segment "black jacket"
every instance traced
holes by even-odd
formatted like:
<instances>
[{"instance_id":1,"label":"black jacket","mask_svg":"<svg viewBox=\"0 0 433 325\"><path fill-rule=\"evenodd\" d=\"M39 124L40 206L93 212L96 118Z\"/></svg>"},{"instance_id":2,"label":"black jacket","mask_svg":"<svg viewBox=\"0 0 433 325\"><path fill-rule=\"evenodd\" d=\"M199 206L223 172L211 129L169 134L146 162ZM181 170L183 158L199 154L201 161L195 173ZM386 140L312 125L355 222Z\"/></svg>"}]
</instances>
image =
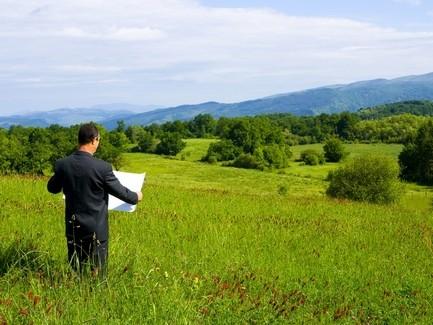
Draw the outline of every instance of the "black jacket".
<instances>
[{"instance_id":1,"label":"black jacket","mask_svg":"<svg viewBox=\"0 0 433 325\"><path fill-rule=\"evenodd\" d=\"M82 151L77 151L71 155L56 162L55 169L55 173L48 182L47 187L48 191L52 193L59 193L62 189L66 199L65 212L66 236L73 237L83 238L96 235L96 239L103 241L108 239L108 193L130 204L136 204L138 201L137 193L131 191L122 185L113 173L111 165L106 162L95 158L89 153Z\"/></svg>"}]
</instances>

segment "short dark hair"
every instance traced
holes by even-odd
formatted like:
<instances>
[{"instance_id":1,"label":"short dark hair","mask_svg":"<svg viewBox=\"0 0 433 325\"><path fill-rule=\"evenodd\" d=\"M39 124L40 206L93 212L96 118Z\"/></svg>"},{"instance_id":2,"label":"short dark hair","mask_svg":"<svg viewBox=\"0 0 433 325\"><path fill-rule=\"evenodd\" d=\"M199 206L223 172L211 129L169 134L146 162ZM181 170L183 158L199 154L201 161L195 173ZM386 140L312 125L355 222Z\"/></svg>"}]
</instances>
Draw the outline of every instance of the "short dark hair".
<instances>
[{"instance_id":1,"label":"short dark hair","mask_svg":"<svg viewBox=\"0 0 433 325\"><path fill-rule=\"evenodd\" d=\"M79 130L78 137L78 143L81 145L87 144L99 136L99 132L95 124L93 123L85 123L87 124L82 124Z\"/></svg>"}]
</instances>

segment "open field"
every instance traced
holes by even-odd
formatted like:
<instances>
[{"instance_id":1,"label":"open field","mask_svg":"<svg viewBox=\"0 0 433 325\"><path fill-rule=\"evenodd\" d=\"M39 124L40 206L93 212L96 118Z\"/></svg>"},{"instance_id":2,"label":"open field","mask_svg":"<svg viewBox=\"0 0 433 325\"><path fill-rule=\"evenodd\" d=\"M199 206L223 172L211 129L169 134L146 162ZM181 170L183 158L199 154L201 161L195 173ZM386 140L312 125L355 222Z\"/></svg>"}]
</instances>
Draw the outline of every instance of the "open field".
<instances>
[{"instance_id":1,"label":"open field","mask_svg":"<svg viewBox=\"0 0 433 325\"><path fill-rule=\"evenodd\" d=\"M318 322L329 323L337 320L346 323L433 323L433 246L432 193L430 189L410 184L402 201L395 205L384 206L333 200L325 196L327 172L339 165L303 166L294 161L286 170L266 172L229 168L197 162L204 153L210 140L189 140L187 148L175 160L144 154L125 154L125 171L149 173L143 201L134 214L110 213L110 240L109 277L107 282L99 283L88 278L79 280L66 266L66 244L64 236L62 195L51 196L45 189L47 178L0 177L0 323L89 323L94 324L119 323L215 323ZM346 145L352 155L368 152L389 154L396 158L402 146L384 145ZM311 146L293 147L294 159L303 149ZM288 192L279 191L283 186Z\"/></svg>"}]
</instances>

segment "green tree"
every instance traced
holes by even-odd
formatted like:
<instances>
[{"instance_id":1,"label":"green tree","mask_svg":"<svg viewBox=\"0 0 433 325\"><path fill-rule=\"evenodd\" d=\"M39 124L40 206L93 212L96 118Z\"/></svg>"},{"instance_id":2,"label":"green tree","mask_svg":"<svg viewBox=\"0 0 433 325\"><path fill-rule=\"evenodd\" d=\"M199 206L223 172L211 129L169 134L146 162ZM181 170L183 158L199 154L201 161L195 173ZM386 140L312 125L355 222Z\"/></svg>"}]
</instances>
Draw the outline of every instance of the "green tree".
<instances>
[{"instance_id":1,"label":"green tree","mask_svg":"<svg viewBox=\"0 0 433 325\"><path fill-rule=\"evenodd\" d=\"M126 128L126 124L125 124L124 120L120 120L118 121L117 122L117 126L115 130L116 131L121 133L125 133Z\"/></svg>"},{"instance_id":2,"label":"green tree","mask_svg":"<svg viewBox=\"0 0 433 325\"><path fill-rule=\"evenodd\" d=\"M231 140L224 139L215 143L211 143L208 149L206 156L204 156L201 160L210 162L217 161L227 161L235 159L243 151L238 147L234 146Z\"/></svg>"},{"instance_id":3,"label":"green tree","mask_svg":"<svg viewBox=\"0 0 433 325\"><path fill-rule=\"evenodd\" d=\"M338 162L343 159L346 155L346 153L343 144L339 139L335 138L329 138L325 143L323 148L324 152L324 156L327 161L332 162Z\"/></svg>"},{"instance_id":4,"label":"green tree","mask_svg":"<svg viewBox=\"0 0 433 325\"><path fill-rule=\"evenodd\" d=\"M336 132L339 137L343 139L348 139L352 136L353 130L356 124L359 120L359 117L358 117L354 114L346 112L342 112L344 113L341 113L338 121L336 125Z\"/></svg>"},{"instance_id":5,"label":"green tree","mask_svg":"<svg viewBox=\"0 0 433 325\"><path fill-rule=\"evenodd\" d=\"M246 119L242 119L233 124L228 133L227 138L232 141L234 145L241 148L246 153L253 153L255 148L260 144L258 132L251 127L251 123Z\"/></svg>"},{"instance_id":6,"label":"green tree","mask_svg":"<svg viewBox=\"0 0 433 325\"><path fill-rule=\"evenodd\" d=\"M433 185L433 121L429 120L420 127L413 143L408 143L404 148L399 157L399 161L402 171L401 178L408 180L413 180L428 185Z\"/></svg>"},{"instance_id":7,"label":"green tree","mask_svg":"<svg viewBox=\"0 0 433 325\"><path fill-rule=\"evenodd\" d=\"M401 170L400 175L402 179L415 182L419 180L420 178L418 167L419 167L417 156L417 149L415 143L407 143L399 155L399 163Z\"/></svg>"},{"instance_id":8,"label":"green tree","mask_svg":"<svg viewBox=\"0 0 433 325\"><path fill-rule=\"evenodd\" d=\"M166 133L161 137L160 141L156 147L155 153L160 154L174 156L180 152L186 145L186 144L182 139L181 135L177 133Z\"/></svg>"},{"instance_id":9,"label":"green tree","mask_svg":"<svg viewBox=\"0 0 433 325\"><path fill-rule=\"evenodd\" d=\"M209 114L200 114L196 116L195 116L191 122L189 123L189 127L192 134L197 137L199 138L210 137L214 135L216 127L216 122L214 118Z\"/></svg>"},{"instance_id":10,"label":"green tree","mask_svg":"<svg viewBox=\"0 0 433 325\"><path fill-rule=\"evenodd\" d=\"M100 144L95 154L95 157L106 161L112 164L116 170L120 169L124 162L122 155L123 149L122 147L117 147L110 143L110 138L109 133L103 126L97 125L101 137Z\"/></svg>"},{"instance_id":11,"label":"green tree","mask_svg":"<svg viewBox=\"0 0 433 325\"><path fill-rule=\"evenodd\" d=\"M30 131L28 142L29 144L27 148L27 163L25 168L25 172L34 174L43 175L45 170L49 170L51 167L51 157L54 150L50 143L50 135L47 129L36 128Z\"/></svg>"},{"instance_id":12,"label":"green tree","mask_svg":"<svg viewBox=\"0 0 433 325\"><path fill-rule=\"evenodd\" d=\"M151 153L155 151L156 144L156 140L152 134L142 129L137 135L137 141L138 151L140 152Z\"/></svg>"},{"instance_id":13,"label":"green tree","mask_svg":"<svg viewBox=\"0 0 433 325\"><path fill-rule=\"evenodd\" d=\"M0 174L7 174L11 172L11 163L9 155L10 146L10 142L6 130L2 129L0 129Z\"/></svg>"},{"instance_id":14,"label":"green tree","mask_svg":"<svg viewBox=\"0 0 433 325\"><path fill-rule=\"evenodd\" d=\"M112 131L110 132L109 133L109 137L108 139L111 144L112 145L122 151L124 151L129 141L125 133L117 131Z\"/></svg>"},{"instance_id":15,"label":"green tree","mask_svg":"<svg viewBox=\"0 0 433 325\"><path fill-rule=\"evenodd\" d=\"M168 133L176 133L180 135L182 137L188 137L192 136L187 126L187 122L185 122L178 120L174 120L176 121L168 122L164 123L161 127L162 131Z\"/></svg>"},{"instance_id":16,"label":"green tree","mask_svg":"<svg viewBox=\"0 0 433 325\"><path fill-rule=\"evenodd\" d=\"M138 126L128 126L125 132L125 134L128 138L130 143L136 144L138 141L138 135L143 129L142 127Z\"/></svg>"}]
</instances>

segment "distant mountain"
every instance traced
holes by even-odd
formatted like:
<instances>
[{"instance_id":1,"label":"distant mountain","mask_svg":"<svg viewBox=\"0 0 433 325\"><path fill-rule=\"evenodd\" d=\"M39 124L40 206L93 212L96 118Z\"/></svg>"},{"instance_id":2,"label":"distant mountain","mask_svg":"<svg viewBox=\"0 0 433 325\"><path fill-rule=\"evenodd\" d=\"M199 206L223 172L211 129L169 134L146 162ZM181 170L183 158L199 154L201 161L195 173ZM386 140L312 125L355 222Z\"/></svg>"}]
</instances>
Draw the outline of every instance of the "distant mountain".
<instances>
[{"instance_id":1,"label":"distant mountain","mask_svg":"<svg viewBox=\"0 0 433 325\"><path fill-rule=\"evenodd\" d=\"M317 115L323 113L331 114L346 111L354 112L364 107L371 107L384 104L412 100L433 100L433 73L416 76L408 76L390 80L384 79L357 82L345 85L334 85L290 93L276 95L259 99L229 104L211 102L195 105L184 105L176 107L156 110L131 116L123 120L128 125L145 125L153 123L162 123L175 120L188 120L201 113L208 113L216 117L224 116L229 117L255 115L273 113L290 113L296 115ZM108 127L112 127L117 122L113 119L102 122Z\"/></svg>"},{"instance_id":2,"label":"distant mountain","mask_svg":"<svg viewBox=\"0 0 433 325\"><path fill-rule=\"evenodd\" d=\"M229 117L246 116L274 113L290 113L296 115L317 115L323 113L331 114L346 111L354 112L362 108L405 101L422 100L433 100L433 73L415 76L408 76L390 80L380 79L357 82L345 85L333 85L301 91L275 95L258 99L235 103L226 103L210 102L194 105L185 105L169 108L158 109L154 106L142 106L119 103L119 104L100 105L88 108L67 108L43 112L38 112L14 116L0 117L0 127L8 127L15 124L26 126L47 126L51 124L69 125L91 120L102 124L111 129L116 126L118 120L124 120L127 125L147 125L153 123L162 123L175 120L188 120L199 114L208 113L217 118L223 116Z\"/></svg>"},{"instance_id":3,"label":"distant mountain","mask_svg":"<svg viewBox=\"0 0 433 325\"><path fill-rule=\"evenodd\" d=\"M44 127L54 124L66 126L77 124L88 121L101 122L105 120L120 120L134 115L138 112L142 112L156 109L159 106L153 105L144 106L119 103L114 104L97 105L87 108L62 108L54 110L38 112L32 112L20 115L16 115L0 117L0 127L7 128L13 125Z\"/></svg>"},{"instance_id":4,"label":"distant mountain","mask_svg":"<svg viewBox=\"0 0 433 325\"><path fill-rule=\"evenodd\" d=\"M113 103L111 104L104 104L92 106L91 108L112 111L121 111L138 112L142 113L143 112L155 110L161 108L161 106L157 105L137 105L125 103Z\"/></svg>"}]
</instances>

